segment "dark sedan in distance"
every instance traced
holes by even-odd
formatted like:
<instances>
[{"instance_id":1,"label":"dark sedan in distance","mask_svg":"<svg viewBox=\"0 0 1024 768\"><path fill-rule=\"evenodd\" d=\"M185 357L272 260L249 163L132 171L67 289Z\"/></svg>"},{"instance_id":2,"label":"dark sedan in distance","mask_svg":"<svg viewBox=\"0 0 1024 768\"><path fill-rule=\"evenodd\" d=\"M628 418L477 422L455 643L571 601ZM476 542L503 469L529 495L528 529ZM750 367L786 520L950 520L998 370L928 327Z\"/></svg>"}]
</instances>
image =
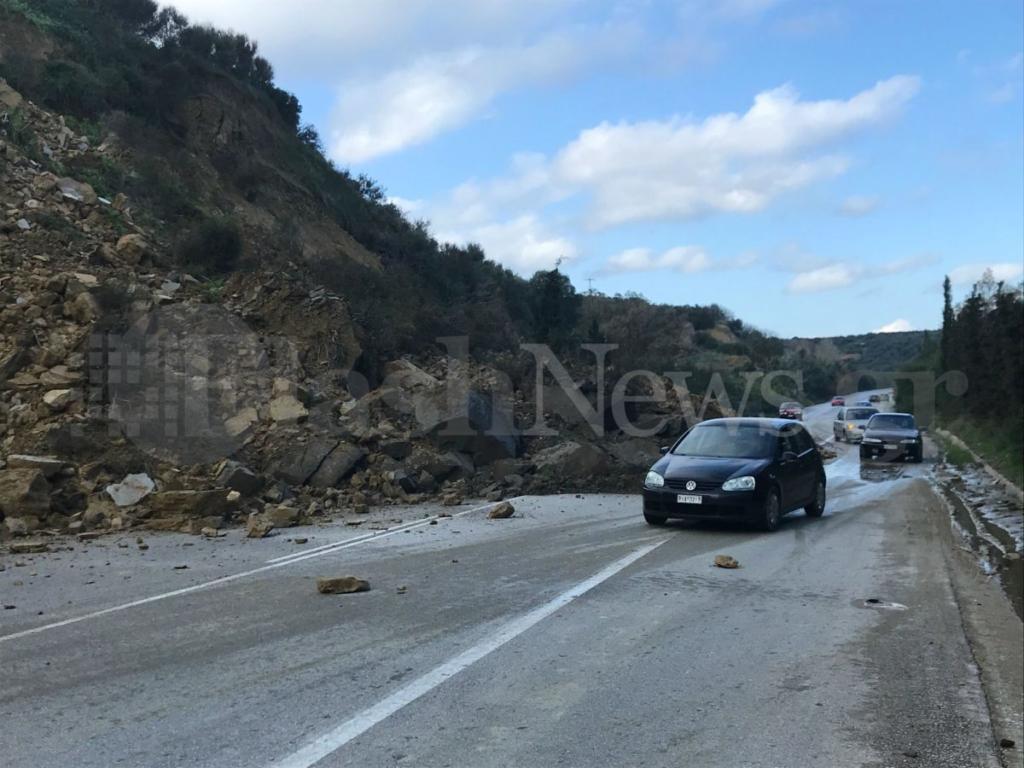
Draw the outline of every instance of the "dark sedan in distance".
<instances>
[{"instance_id":1,"label":"dark sedan in distance","mask_svg":"<svg viewBox=\"0 0 1024 768\"><path fill-rule=\"evenodd\" d=\"M861 442L860 457L862 461L867 460L892 461L901 459L921 463L923 456L923 447L922 430L917 426L913 415L905 413L878 413L870 418L865 428Z\"/></svg>"},{"instance_id":2,"label":"dark sedan in distance","mask_svg":"<svg viewBox=\"0 0 1024 768\"><path fill-rule=\"evenodd\" d=\"M643 514L649 524L662 525L670 518L697 520L733 520L753 523L768 531L775 530L786 513L801 508L811 517L821 517L826 501L826 477L820 456L812 437L801 424L786 419L724 418L699 423L683 435L648 472L643 487Z\"/></svg>"}]
</instances>

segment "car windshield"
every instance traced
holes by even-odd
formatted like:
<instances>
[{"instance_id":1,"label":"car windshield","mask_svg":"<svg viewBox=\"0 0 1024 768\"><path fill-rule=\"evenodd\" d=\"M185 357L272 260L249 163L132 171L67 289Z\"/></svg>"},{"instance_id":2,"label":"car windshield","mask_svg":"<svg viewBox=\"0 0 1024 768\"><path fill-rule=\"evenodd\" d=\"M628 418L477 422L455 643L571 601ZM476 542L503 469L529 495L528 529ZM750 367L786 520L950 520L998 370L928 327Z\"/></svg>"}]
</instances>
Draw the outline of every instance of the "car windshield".
<instances>
[{"instance_id":1,"label":"car windshield","mask_svg":"<svg viewBox=\"0 0 1024 768\"><path fill-rule=\"evenodd\" d=\"M692 429L675 448L672 454L683 456L698 456L728 458L763 458L772 456L777 438L775 432L756 424L741 425L717 424L705 424Z\"/></svg>"},{"instance_id":2,"label":"car windshield","mask_svg":"<svg viewBox=\"0 0 1024 768\"><path fill-rule=\"evenodd\" d=\"M801 408L801 404L794 402L787 402L782 404L781 409L797 409Z\"/></svg>"},{"instance_id":3,"label":"car windshield","mask_svg":"<svg viewBox=\"0 0 1024 768\"><path fill-rule=\"evenodd\" d=\"M915 429L915 424L913 416L902 414L878 414L872 417L868 425L872 429Z\"/></svg>"},{"instance_id":4,"label":"car windshield","mask_svg":"<svg viewBox=\"0 0 1024 768\"><path fill-rule=\"evenodd\" d=\"M875 409L871 408L855 408L847 410L846 419L850 421L867 420L879 412Z\"/></svg>"}]
</instances>

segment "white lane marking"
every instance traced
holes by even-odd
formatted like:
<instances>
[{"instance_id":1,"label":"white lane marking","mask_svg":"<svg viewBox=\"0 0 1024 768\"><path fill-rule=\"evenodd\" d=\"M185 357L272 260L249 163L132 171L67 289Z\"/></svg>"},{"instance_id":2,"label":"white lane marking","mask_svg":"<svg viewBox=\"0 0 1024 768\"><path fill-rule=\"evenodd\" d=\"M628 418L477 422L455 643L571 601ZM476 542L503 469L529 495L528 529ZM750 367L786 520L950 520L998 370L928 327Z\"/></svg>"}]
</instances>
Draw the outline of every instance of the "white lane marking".
<instances>
[{"instance_id":1,"label":"white lane marking","mask_svg":"<svg viewBox=\"0 0 1024 768\"><path fill-rule=\"evenodd\" d=\"M239 573L217 578L207 582L132 601L63 620L6 635L0 636L0 643L32 635L158 601L199 591L306 560L322 556L363 543L374 541L424 525L430 524L428 519L413 525L389 529L371 537L339 543L337 547L327 550L308 552L282 562L277 562ZM493 506L493 502L453 514L450 519L454 519Z\"/></svg>"},{"instance_id":2,"label":"white lane marking","mask_svg":"<svg viewBox=\"0 0 1024 768\"><path fill-rule=\"evenodd\" d=\"M467 668L525 632L549 616L610 578L668 541L669 537L639 549L617 560L602 570L541 606L507 623L493 635L435 668L374 705L360 712L336 728L274 764L272 768L309 768L411 703L415 701Z\"/></svg>"},{"instance_id":3,"label":"white lane marking","mask_svg":"<svg viewBox=\"0 0 1024 768\"><path fill-rule=\"evenodd\" d=\"M454 514L446 515L434 515L418 520L400 524L389 528L318 546L270 559L267 563L275 563L290 560L303 559L305 555L328 550L343 549L355 544L406 530L410 530L428 525L435 520L457 518L493 506L499 502L490 502ZM525 497L519 496L505 500L509 502L517 501Z\"/></svg>"}]
</instances>

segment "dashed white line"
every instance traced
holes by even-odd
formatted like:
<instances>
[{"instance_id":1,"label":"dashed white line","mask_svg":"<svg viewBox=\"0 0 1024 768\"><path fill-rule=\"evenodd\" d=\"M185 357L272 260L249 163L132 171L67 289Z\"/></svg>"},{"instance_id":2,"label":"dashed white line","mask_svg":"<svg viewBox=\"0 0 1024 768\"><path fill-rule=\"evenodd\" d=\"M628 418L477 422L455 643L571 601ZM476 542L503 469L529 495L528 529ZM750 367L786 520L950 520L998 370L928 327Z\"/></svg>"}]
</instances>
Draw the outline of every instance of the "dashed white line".
<instances>
[{"instance_id":1,"label":"dashed white line","mask_svg":"<svg viewBox=\"0 0 1024 768\"><path fill-rule=\"evenodd\" d=\"M370 707L360 712L334 729L276 763L272 768L309 768L400 710L428 693L459 673L525 632L546 618L618 573L670 539L663 538L656 543L640 548L612 563L597 573L546 603L509 622L488 638L447 661Z\"/></svg>"}]
</instances>

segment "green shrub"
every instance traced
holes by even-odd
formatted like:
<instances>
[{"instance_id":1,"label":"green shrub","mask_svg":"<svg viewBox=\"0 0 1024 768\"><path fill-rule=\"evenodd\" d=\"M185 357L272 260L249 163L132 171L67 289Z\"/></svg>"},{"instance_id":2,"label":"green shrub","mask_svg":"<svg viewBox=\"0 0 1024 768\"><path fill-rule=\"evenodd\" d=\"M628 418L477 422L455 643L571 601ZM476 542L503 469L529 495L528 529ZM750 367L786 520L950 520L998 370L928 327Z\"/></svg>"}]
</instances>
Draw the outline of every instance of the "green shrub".
<instances>
[{"instance_id":1,"label":"green shrub","mask_svg":"<svg viewBox=\"0 0 1024 768\"><path fill-rule=\"evenodd\" d=\"M37 137L23 111L15 108L7 117L6 123L0 123L1 127L11 142L29 156L35 158L39 150Z\"/></svg>"},{"instance_id":2,"label":"green shrub","mask_svg":"<svg viewBox=\"0 0 1024 768\"><path fill-rule=\"evenodd\" d=\"M186 234L178 244L177 253L179 261L195 271L206 274L224 274L236 269L243 252L243 241L240 228L236 222L226 217L207 218Z\"/></svg>"},{"instance_id":3,"label":"green shrub","mask_svg":"<svg viewBox=\"0 0 1024 768\"><path fill-rule=\"evenodd\" d=\"M43 100L58 111L94 116L102 112L106 103L105 86L94 73L79 63L65 60L58 60L47 63L44 69L40 89Z\"/></svg>"}]
</instances>

